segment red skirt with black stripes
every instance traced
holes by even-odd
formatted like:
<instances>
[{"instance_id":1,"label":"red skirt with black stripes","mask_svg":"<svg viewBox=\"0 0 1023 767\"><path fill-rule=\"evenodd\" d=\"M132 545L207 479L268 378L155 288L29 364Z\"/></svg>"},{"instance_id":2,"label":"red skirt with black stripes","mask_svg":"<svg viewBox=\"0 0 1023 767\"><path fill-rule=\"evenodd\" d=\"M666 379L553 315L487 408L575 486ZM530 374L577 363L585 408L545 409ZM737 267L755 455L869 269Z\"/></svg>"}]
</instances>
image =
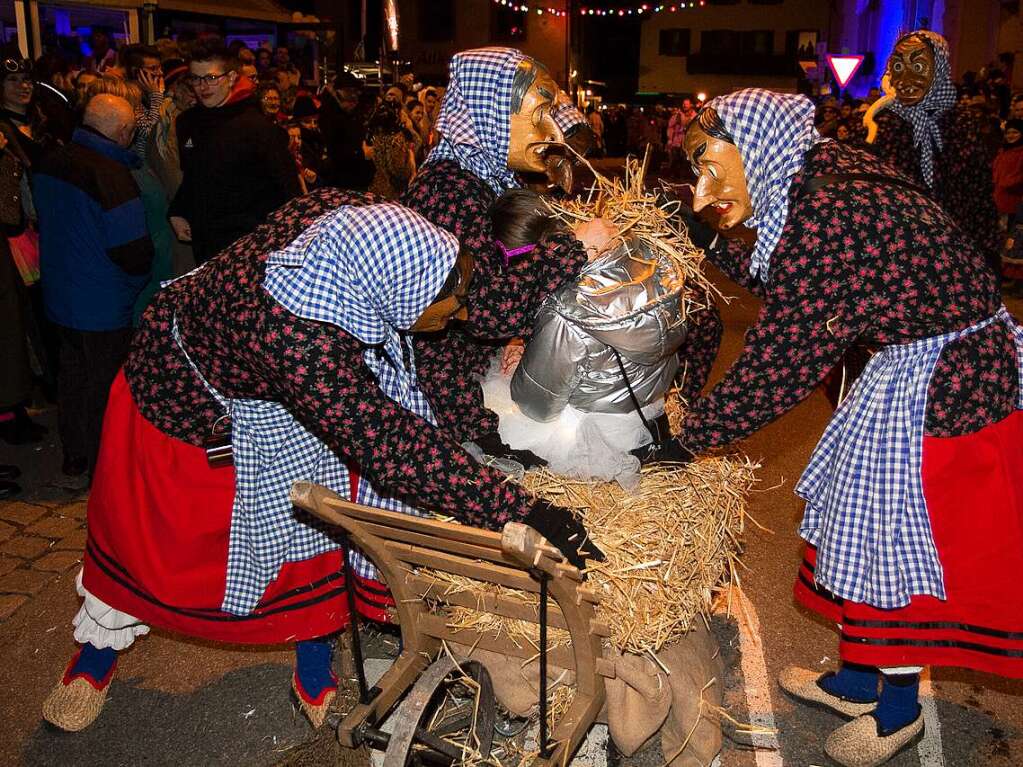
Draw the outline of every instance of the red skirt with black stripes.
<instances>
[{"instance_id":1,"label":"red skirt with black stripes","mask_svg":"<svg viewBox=\"0 0 1023 767\"><path fill-rule=\"evenodd\" d=\"M922 479L933 536L943 570L946 599L915 595L907 607L887 611L841 599L814 584L816 550L809 545L794 588L797 602L840 625L840 655L843 660L873 666L937 665L966 667L1013 678L1023 678L1023 410L973 434L950 438L924 437Z\"/></svg>"},{"instance_id":2,"label":"red skirt with black stripes","mask_svg":"<svg viewBox=\"0 0 1023 767\"><path fill-rule=\"evenodd\" d=\"M99 458L88 505L88 536L84 558L83 583L88 591L111 606L149 625L195 637L223 642L269 644L313 638L335 632L348 626L349 612L341 551L329 552L310 559L284 565L251 614L241 617L220 610L225 591L228 542L234 496L234 472L231 467L210 469L204 450L168 436L144 419L133 400L122 371L113 384L105 417ZM353 574L357 609L362 616L379 621L388 621L389 608L394 604L385 585ZM359 480L353 471L353 498Z\"/></svg>"}]
</instances>

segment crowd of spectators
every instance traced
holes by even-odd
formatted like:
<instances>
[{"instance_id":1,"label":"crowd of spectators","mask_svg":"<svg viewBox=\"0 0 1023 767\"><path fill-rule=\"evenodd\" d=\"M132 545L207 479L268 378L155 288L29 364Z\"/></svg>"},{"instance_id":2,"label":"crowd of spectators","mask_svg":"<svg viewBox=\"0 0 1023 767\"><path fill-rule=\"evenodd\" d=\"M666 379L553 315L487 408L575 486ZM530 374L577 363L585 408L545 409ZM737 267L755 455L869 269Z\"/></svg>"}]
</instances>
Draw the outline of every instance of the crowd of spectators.
<instances>
[{"instance_id":1,"label":"crowd of spectators","mask_svg":"<svg viewBox=\"0 0 1023 767\"><path fill-rule=\"evenodd\" d=\"M435 131L443 90L419 85L411 74L382 89L367 88L357 76L344 71L322 88L309 85L287 47L250 49L238 40L225 47L219 40L159 41L156 46L128 45L116 50L109 36L97 29L89 41L90 55L77 58L51 52L31 63L13 49L4 50L0 105L0 217L7 254L0 254L0 354L12 362L0 374L0 438L13 443L39 441L45 432L25 410L35 387L58 402L65 474L87 478L95 458L107 388L126 354L133 326L162 281L184 274L248 232L288 199L324 186L370 191L389 199L399 198L437 140ZM1023 94L1012 94L1001 71L993 67L978 75L967 74L960 86L960 103L975 111L986 128L982 138L998 150L991 171L1010 264L1023 245ZM690 172L683 148L683 134L703 103L688 97L676 105L587 107L595 156L643 155L649 146L651 168L660 175L685 179ZM818 100L817 127L822 136L845 142L862 140L864 113L881 94L876 88L864 99L825 97ZM0 466L0 497L17 490ZM1007 270L1008 285L1023 274L1023 256L1017 256L1019 275Z\"/></svg>"},{"instance_id":2,"label":"crowd of spectators","mask_svg":"<svg viewBox=\"0 0 1023 767\"><path fill-rule=\"evenodd\" d=\"M249 231L289 199L323 186L372 191L391 200L399 197L437 139L433 131L443 91L417 85L410 76L378 93L345 71L322 89L308 85L286 47L251 49L238 40L225 47L218 38L115 47L109 35L98 29L91 35L87 57L50 53L29 62L13 46L0 51L0 223L4 228L0 257L0 407L0 438L14 445L39 441L47 431L30 417L27 408L39 393L58 404L64 473L87 482L95 462L107 391L128 350L134 326L161 282L182 275ZM0 498L18 492L14 467L0 467Z\"/></svg>"}]
</instances>

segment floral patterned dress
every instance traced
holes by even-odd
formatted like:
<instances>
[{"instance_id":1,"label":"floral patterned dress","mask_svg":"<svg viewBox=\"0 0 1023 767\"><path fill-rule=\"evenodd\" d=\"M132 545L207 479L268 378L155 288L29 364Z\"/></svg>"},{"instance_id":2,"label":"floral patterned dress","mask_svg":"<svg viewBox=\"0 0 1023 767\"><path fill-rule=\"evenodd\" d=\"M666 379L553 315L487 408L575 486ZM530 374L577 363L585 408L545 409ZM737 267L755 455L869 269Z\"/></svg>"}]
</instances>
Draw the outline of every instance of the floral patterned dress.
<instances>
[{"instance_id":1,"label":"floral patterned dress","mask_svg":"<svg viewBox=\"0 0 1023 767\"><path fill-rule=\"evenodd\" d=\"M934 153L934 197L968 236L974 245L981 249L992 265L997 265L1000 250L998 219L993 196L992 166L997 148L980 118L966 106L955 106L936 120L943 138L943 147ZM877 119L878 129L875 143L868 145L861 138L860 145L925 188L911 126L897 115L883 111Z\"/></svg>"},{"instance_id":2,"label":"floral patterned dress","mask_svg":"<svg viewBox=\"0 0 1023 767\"><path fill-rule=\"evenodd\" d=\"M742 354L714 390L694 403L684 419L682 441L696 452L740 440L777 418L808 396L850 345L859 340L881 346L905 344L966 328L994 315L1001 305L995 279L985 260L944 210L918 191L890 184L859 181L834 182L812 193L802 191L805 180L822 174L893 173L892 169L865 152L829 141L813 146L790 187L787 222L771 259L767 283L754 282L749 273L749 256L737 242L711 256L733 278L761 297L763 304L756 322L747 332ZM915 593L906 607L883 609L832 594L816 582L817 548L808 544L794 593L798 602L840 626L839 650L842 661L874 666L941 665L968 667L1012 677L1023 677L1023 588L1008 574L1023 572L1023 501L1017 489L1023 464L1023 411L1019 410L1020 367L1012 331L1006 322L996 322L944 346L927 387L920 479L933 542L942 570L945 599ZM842 469L858 470L846 455ZM901 531L880 534L896 541ZM868 458L858 468L869 472Z\"/></svg>"},{"instance_id":3,"label":"floral patterned dress","mask_svg":"<svg viewBox=\"0 0 1023 767\"><path fill-rule=\"evenodd\" d=\"M232 614L221 609L227 581L228 546L236 477L232 467L211 468L201 447L223 412L189 362L226 398L268 400L284 405L291 415L352 468L352 498L362 477L382 492L477 527L500 529L505 522L524 518L534 499L495 470L480 466L445 433L384 395L364 360L362 344L334 325L301 319L275 302L263 287L267 256L290 243L317 218L339 206L375 203L374 197L325 188L286 204L253 232L204 265L160 291L145 313L123 372L112 387L98 469L89 502L89 533L82 577L87 592L138 622L216 641L276 643L325 635L345 627L349 616L340 549L282 565L250 614ZM353 574L357 611L368 618L385 620L390 599L384 584ZM175 320L188 358L171 336Z\"/></svg>"},{"instance_id":4,"label":"floral patterned dress","mask_svg":"<svg viewBox=\"0 0 1023 767\"><path fill-rule=\"evenodd\" d=\"M447 435L395 403L380 391L370 370L363 364L361 343L336 327L295 317L278 304L262 288L266 257L280 243L286 244L330 205L365 205L367 196L324 189L287 205L253 233L235 243L205 268L171 284L158 294L139 328L125 370L134 399L145 418L166 434L198 446L222 412L193 372L169 332L175 317L187 352L211 386L228 398L267 399L283 403L300 423L340 456L359 466L363 475L392 495L413 500L416 506L451 514L467 524L494 529L526 515L532 503L528 494L506 483L502 474L476 465Z\"/></svg>"},{"instance_id":5,"label":"floral patterned dress","mask_svg":"<svg viewBox=\"0 0 1023 767\"><path fill-rule=\"evenodd\" d=\"M770 276L765 285L753 279L748 272L749 256L743 243L730 240L727 248L709 257L731 277L764 300L757 322L747 333L744 351L719 384L705 397L694 402L684 421L683 442L695 452L740 440L777 418L811 394L845 352L857 340L875 346L908 342L968 326L995 313L1001 303L995 278L959 228L952 226L949 217L923 196L903 187L861 182L829 184L810 196L802 194L803 181L816 175L867 172L891 175L893 170L863 151L825 141L809 151L803 171L794 178L789 192L790 210L783 234L772 257ZM951 436L972 433L1013 413L1019 387L1014 342L1004 325L998 323L946 347L929 386L926 425L928 435Z\"/></svg>"}]
</instances>

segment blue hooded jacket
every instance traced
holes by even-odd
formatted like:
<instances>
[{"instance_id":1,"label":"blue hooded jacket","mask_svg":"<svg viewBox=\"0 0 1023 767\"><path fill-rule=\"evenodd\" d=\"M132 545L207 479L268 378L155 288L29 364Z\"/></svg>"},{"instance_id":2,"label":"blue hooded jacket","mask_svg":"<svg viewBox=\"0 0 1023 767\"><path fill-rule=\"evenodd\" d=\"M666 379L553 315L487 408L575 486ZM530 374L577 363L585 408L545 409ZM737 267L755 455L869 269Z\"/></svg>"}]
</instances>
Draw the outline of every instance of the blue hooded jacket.
<instances>
[{"instance_id":1,"label":"blue hooded jacket","mask_svg":"<svg viewBox=\"0 0 1023 767\"><path fill-rule=\"evenodd\" d=\"M74 330L99 331L131 328L135 301L148 280L155 250L147 228L143 203L131 170L141 166L140 158L87 126L76 130L69 144L43 158L33 177L33 195L40 228L40 273L47 316L53 322Z\"/></svg>"}]
</instances>

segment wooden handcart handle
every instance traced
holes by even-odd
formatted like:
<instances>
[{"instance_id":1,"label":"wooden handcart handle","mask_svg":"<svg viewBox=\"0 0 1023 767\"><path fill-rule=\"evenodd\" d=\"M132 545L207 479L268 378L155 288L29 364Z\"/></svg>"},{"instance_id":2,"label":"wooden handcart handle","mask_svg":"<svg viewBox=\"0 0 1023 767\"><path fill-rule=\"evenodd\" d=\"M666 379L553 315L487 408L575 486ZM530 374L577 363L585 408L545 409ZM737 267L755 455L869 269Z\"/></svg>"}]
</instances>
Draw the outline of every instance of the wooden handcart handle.
<instances>
[{"instance_id":1,"label":"wooden handcart handle","mask_svg":"<svg viewBox=\"0 0 1023 767\"><path fill-rule=\"evenodd\" d=\"M522 523L510 522L503 527L501 543L503 552L527 567L538 567L542 569L549 569L540 566L544 559L554 560L551 564L564 561L564 555L535 529Z\"/></svg>"}]
</instances>

